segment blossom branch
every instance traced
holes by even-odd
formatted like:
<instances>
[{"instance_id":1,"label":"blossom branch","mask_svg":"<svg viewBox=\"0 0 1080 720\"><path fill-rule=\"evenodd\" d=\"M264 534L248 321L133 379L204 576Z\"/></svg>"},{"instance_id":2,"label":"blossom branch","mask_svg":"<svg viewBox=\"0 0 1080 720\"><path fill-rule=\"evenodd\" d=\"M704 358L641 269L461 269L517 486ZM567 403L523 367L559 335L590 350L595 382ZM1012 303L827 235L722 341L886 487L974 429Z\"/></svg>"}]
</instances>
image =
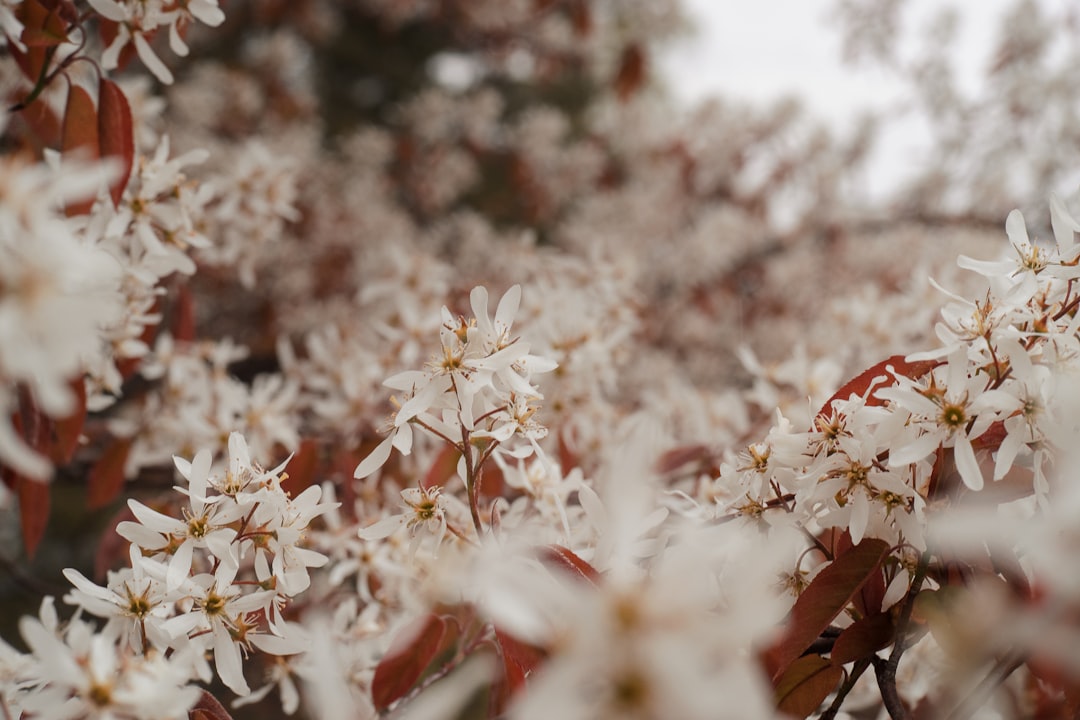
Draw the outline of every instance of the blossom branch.
<instances>
[{"instance_id":1,"label":"blossom branch","mask_svg":"<svg viewBox=\"0 0 1080 720\"><path fill-rule=\"evenodd\" d=\"M926 577L930 559L930 553L924 553L920 558L897 622L895 640L892 653L886 661L876 657L873 662L880 692L887 711L893 720L905 720L911 716L899 695L896 683L896 675L900 660L909 645L908 630L915 601Z\"/></svg>"},{"instance_id":2,"label":"blossom branch","mask_svg":"<svg viewBox=\"0 0 1080 720\"><path fill-rule=\"evenodd\" d=\"M850 692L864 673L871 666L871 661L868 657L856 662L851 671L847 676L845 681L837 691L832 703L822 715L820 720L834 720L840 711L845 700Z\"/></svg>"}]
</instances>

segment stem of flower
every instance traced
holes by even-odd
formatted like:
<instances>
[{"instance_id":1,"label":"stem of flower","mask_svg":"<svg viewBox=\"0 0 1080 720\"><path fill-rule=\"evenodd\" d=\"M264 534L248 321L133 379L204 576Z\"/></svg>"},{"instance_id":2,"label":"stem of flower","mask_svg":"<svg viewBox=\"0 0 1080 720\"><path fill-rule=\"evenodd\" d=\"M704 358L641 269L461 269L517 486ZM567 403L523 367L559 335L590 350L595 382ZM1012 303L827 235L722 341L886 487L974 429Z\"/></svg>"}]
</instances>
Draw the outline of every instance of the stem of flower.
<instances>
[{"instance_id":1,"label":"stem of flower","mask_svg":"<svg viewBox=\"0 0 1080 720\"><path fill-rule=\"evenodd\" d=\"M838 714L845 699L861 676L871 664L870 658L865 658L856 662L850 673L845 681L841 686L829 707L821 716L820 720L833 720Z\"/></svg>"},{"instance_id":2,"label":"stem of flower","mask_svg":"<svg viewBox=\"0 0 1080 720\"><path fill-rule=\"evenodd\" d=\"M449 532L462 541L472 544L477 544L475 540L466 536L463 532L451 523L447 521L446 527Z\"/></svg>"},{"instance_id":3,"label":"stem of flower","mask_svg":"<svg viewBox=\"0 0 1080 720\"><path fill-rule=\"evenodd\" d=\"M469 506L471 515L478 537L482 536L484 531L479 512L478 499L478 484L477 469L475 465L470 440L470 432L462 426L462 446L466 475L465 479Z\"/></svg>"},{"instance_id":4,"label":"stem of flower","mask_svg":"<svg viewBox=\"0 0 1080 720\"><path fill-rule=\"evenodd\" d=\"M915 600L925 579L929 564L930 554L925 552L920 559L907 594L897 625L896 636L892 652L886 661L876 657L873 661L876 676L884 705L892 720L906 720L911 717L899 695L896 684L896 674L900 660L909 645L908 629Z\"/></svg>"},{"instance_id":5,"label":"stem of flower","mask_svg":"<svg viewBox=\"0 0 1080 720\"><path fill-rule=\"evenodd\" d=\"M418 425L434 435L438 437L450 445L456 447L464 453L464 448L441 432L432 427L419 418L413 418L408 421Z\"/></svg>"},{"instance_id":6,"label":"stem of flower","mask_svg":"<svg viewBox=\"0 0 1080 720\"><path fill-rule=\"evenodd\" d=\"M49 70L49 66L56 51L57 46L48 46L45 51L45 55L41 70L33 88L29 94L23 100L9 108L10 113L18 112L25 109L36 100L50 83L54 75L50 75Z\"/></svg>"}]
</instances>

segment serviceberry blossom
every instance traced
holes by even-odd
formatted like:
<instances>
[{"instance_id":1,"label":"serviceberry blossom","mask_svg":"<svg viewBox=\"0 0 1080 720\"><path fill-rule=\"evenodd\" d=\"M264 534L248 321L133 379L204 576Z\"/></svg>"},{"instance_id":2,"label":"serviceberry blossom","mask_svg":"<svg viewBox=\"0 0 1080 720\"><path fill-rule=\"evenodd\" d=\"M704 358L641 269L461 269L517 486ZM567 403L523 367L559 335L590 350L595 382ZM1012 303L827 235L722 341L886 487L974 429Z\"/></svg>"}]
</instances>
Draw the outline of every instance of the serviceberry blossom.
<instances>
[{"instance_id":1,"label":"serviceberry blossom","mask_svg":"<svg viewBox=\"0 0 1080 720\"><path fill-rule=\"evenodd\" d=\"M865 199L859 168L874 140L869 122L850 133L825 131L794 101L760 107L721 99L671 113L654 86L661 43L684 23L680 0L239 2L230 28L218 0L0 0L1 88L10 111L0 116L0 503L5 547L55 558L60 522L74 530L118 524L65 575L64 614L47 598L36 618L11 618L24 642L0 642L0 718L224 718L211 693L232 694L232 706L332 720L491 718L696 718L1073 717L1080 694L1080 574L1075 563L1080 380L1080 192L1050 196L1047 224L1027 186L1066 188L1078 168L1075 23L1045 3L1020 2L1006 15L985 83L953 85L947 12L922 43L893 42L905 24L897 0L841 0L853 51L869 52L910 83L911 109L927 114L933 162L885 204ZM190 42L211 52L172 64L161 52L187 56ZM72 486L85 487L86 508L69 501ZM341 52L356 37L365 52Z\"/></svg>"},{"instance_id":2,"label":"serviceberry blossom","mask_svg":"<svg viewBox=\"0 0 1080 720\"><path fill-rule=\"evenodd\" d=\"M442 311L443 323L440 330L441 350L429 363L426 370L401 372L387 379L384 384L403 393L393 417L392 433L357 466L355 476L363 479L385 464L393 447L406 456L412 451L414 424L452 443L460 443L480 459L502 451L501 445L515 435L521 435L532 442L523 452L528 453L545 431L533 418L535 408L531 403L543 398L531 380L533 374L552 371L555 366L550 360L529 354L528 344L510 335L510 329L520 301L521 289L515 284L500 300L494 319L488 315L488 293L483 287L474 288L470 296L473 318L455 317L445 306ZM492 440L482 451L477 451L471 438Z\"/></svg>"},{"instance_id":3,"label":"serviceberry blossom","mask_svg":"<svg viewBox=\"0 0 1080 720\"><path fill-rule=\"evenodd\" d=\"M0 460L32 478L47 479L51 463L28 448L11 426L11 414L17 400L14 384L23 383L33 395L34 402L49 416L58 417L73 410L75 401L69 382L102 354L101 331L119 321L123 308L119 291L122 265L92 239L79 238L62 212L64 203L84 198L95 193L103 177L99 167L65 167L62 172L43 164L30 164L8 156L0 161L0 185L3 201L0 205Z\"/></svg>"},{"instance_id":4,"label":"serviceberry blossom","mask_svg":"<svg viewBox=\"0 0 1080 720\"><path fill-rule=\"evenodd\" d=\"M20 39L24 28L23 24L19 21L15 14L14 10L23 0L3 0L0 4L0 28L3 32L3 41L9 42L20 50L25 52L26 48Z\"/></svg>"},{"instance_id":5,"label":"serviceberry blossom","mask_svg":"<svg viewBox=\"0 0 1080 720\"><path fill-rule=\"evenodd\" d=\"M94 584L76 569L68 568L62 573L74 587L64 598L65 603L78 606L90 614L108 620L107 629L118 637L126 636L132 650L142 650L151 646L162 647L169 641L161 626L163 621L173 614L175 601L180 597L176 590L168 591L165 584L147 572L147 564L138 545L130 544L130 566L110 573L105 587Z\"/></svg>"},{"instance_id":6,"label":"serviceberry blossom","mask_svg":"<svg viewBox=\"0 0 1080 720\"><path fill-rule=\"evenodd\" d=\"M117 35L102 55L102 64L105 69L113 69L117 67L121 51L129 44L134 46L140 59L159 81L170 85L173 81L172 73L151 48L147 38L159 28L168 27L169 45L173 52L180 56L188 55L189 50L182 36L183 28L195 19L209 26L216 26L224 22L225 17L216 0L187 0L181 3L170 0L152 0L148 2L129 0L90 0L91 7L103 17L117 24Z\"/></svg>"},{"instance_id":7,"label":"serviceberry blossom","mask_svg":"<svg viewBox=\"0 0 1080 720\"><path fill-rule=\"evenodd\" d=\"M364 540L378 540L388 537L401 528L405 528L414 536L413 546L417 546L424 538L430 538L432 547L437 550L447 533L448 521L446 517L450 510L448 497L442 495L439 487L429 489L421 488L408 488L400 492L404 507L403 513L389 516L359 530L359 537Z\"/></svg>"},{"instance_id":8,"label":"serviceberry blossom","mask_svg":"<svg viewBox=\"0 0 1080 720\"><path fill-rule=\"evenodd\" d=\"M927 459L941 446L954 448L957 465L964 483L972 490L981 490L984 484L983 474L976 459L972 441L980 437L998 417L999 412L1005 409L1003 393L984 391L985 382L976 375L969 375L968 357L964 348L950 354L944 373L944 384L939 386L937 376L933 375L925 386L902 380L898 387L879 390L876 396L889 400L897 411L908 411L909 417L903 439L895 440L888 459L892 467L900 467Z\"/></svg>"},{"instance_id":9,"label":"serviceberry blossom","mask_svg":"<svg viewBox=\"0 0 1080 720\"><path fill-rule=\"evenodd\" d=\"M189 499L189 507L183 509L183 521L154 510L136 500L129 500L129 506L137 521L126 521L117 526L117 533L144 550L163 552L168 558L167 587L173 591L191 572L196 549L203 549L211 553L216 564L223 564L236 568L239 562L234 545L238 533L231 525L245 515L247 508L240 504L217 502L222 496L207 497L211 459L210 451L202 451L189 463L176 457L177 470L189 482L185 493Z\"/></svg>"},{"instance_id":10,"label":"serviceberry blossom","mask_svg":"<svg viewBox=\"0 0 1080 720\"><path fill-rule=\"evenodd\" d=\"M235 432L229 439L230 454L224 471L215 471L211 452L201 450L191 462L175 457L176 469L187 485L175 489L185 497L176 516L131 499L129 507L137 520L121 522L116 531L130 541L130 567L111 573L106 587L98 586L73 568L64 572L75 587L64 599L109 622L91 644L119 645L108 652L132 653L145 658L167 652L198 655L212 650L217 676L239 696L250 692L243 671L243 658L257 650L274 655L294 655L308 648L305 632L281 614L289 600L310 587L308 568L324 565L327 557L303 545L309 522L335 506L319 502L322 488L312 485L294 499L281 488L281 466L268 472L251 460L244 438ZM196 666L183 680L206 673ZM33 638L45 637L34 627Z\"/></svg>"},{"instance_id":11,"label":"serviceberry blossom","mask_svg":"<svg viewBox=\"0 0 1080 720\"><path fill-rule=\"evenodd\" d=\"M199 662L190 648L167 655L156 652L135 656L108 631L96 632L92 625L76 616L65 624L60 624L49 597L43 604L39 618L23 617L20 623L20 631L30 649L29 662L23 680L27 689L18 696L16 706L36 717L57 719L68 717L178 720L185 717L200 696L201 690L190 683Z\"/></svg>"},{"instance_id":12,"label":"serviceberry blossom","mask_svg":"<svg viewBox=\"0 0 1080 720\"><path fill-rule=\"evenodd\" d=\"M191 249L208 247L212 242L202 233L204 207L211 197L212 187L192 181L183 171L188 166L204 163L209 155L205 149L194 149L172 158L169 136L163 136L152 154L139 157L119 208L109 220L104 232L105 238L116 238L122 249L160 278L179 271L190 276L195 270L195 264L189 253Z\"/></svg>"}]
</instances>

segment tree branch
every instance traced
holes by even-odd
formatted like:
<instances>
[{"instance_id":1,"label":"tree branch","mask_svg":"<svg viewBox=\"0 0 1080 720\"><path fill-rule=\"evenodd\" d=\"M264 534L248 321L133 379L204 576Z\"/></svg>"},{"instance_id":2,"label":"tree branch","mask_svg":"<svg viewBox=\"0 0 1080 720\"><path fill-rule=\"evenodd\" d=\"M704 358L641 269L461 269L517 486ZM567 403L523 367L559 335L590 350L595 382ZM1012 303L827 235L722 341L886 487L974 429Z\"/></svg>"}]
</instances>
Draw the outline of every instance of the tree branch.
<instances>
[{"instance_id":1,"label":"tree branch","mask_svg":"<svg viewBox=\"0 0 1080 720\"><path fill-rule=\"evenodd\" d=\"M865 658L856 662L851 672L843 684L839 689L833 701L827 709L821 716L820 720L834 720L839 712L844 701L859 679L865 671L871 664L871 658Z\"/></svg>"},{"instance_id":2,"label":"tree branch","mask_svg":"<svg viewBox=\"0 0 1080 720\"><path fill-rule=\"evenodd\" d=\"M874 659L875 674L884 704L892 720L908 720L911 716L899 695L896 685L896 674L900 660L909 645L910 638L908 629L915 600L925 579L930 559L930 553L924 553L920 559L903 605L897 624L896 637L892 652L887 660Z\"/></svg>"}]
</instances>

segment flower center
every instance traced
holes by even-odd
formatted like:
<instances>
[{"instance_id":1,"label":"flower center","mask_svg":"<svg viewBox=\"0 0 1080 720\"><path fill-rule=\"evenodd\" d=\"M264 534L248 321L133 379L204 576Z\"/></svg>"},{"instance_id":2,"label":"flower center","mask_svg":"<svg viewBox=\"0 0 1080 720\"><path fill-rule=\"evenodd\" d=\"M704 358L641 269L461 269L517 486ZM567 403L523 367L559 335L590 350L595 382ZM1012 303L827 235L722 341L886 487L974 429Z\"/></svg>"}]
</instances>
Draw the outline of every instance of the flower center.
<instances>
[{"instance_id":1,"label":"flower center","mask_svg":"<svg viewBox=\"0 0 1080 720\"><path fill-rule=\"evenodd\" d=\"M967 418L965 408L961 405L946 403L942 408L940 416L941 424L946 427L957 429L967 424Z\"/></svg>"}]
</instances>

